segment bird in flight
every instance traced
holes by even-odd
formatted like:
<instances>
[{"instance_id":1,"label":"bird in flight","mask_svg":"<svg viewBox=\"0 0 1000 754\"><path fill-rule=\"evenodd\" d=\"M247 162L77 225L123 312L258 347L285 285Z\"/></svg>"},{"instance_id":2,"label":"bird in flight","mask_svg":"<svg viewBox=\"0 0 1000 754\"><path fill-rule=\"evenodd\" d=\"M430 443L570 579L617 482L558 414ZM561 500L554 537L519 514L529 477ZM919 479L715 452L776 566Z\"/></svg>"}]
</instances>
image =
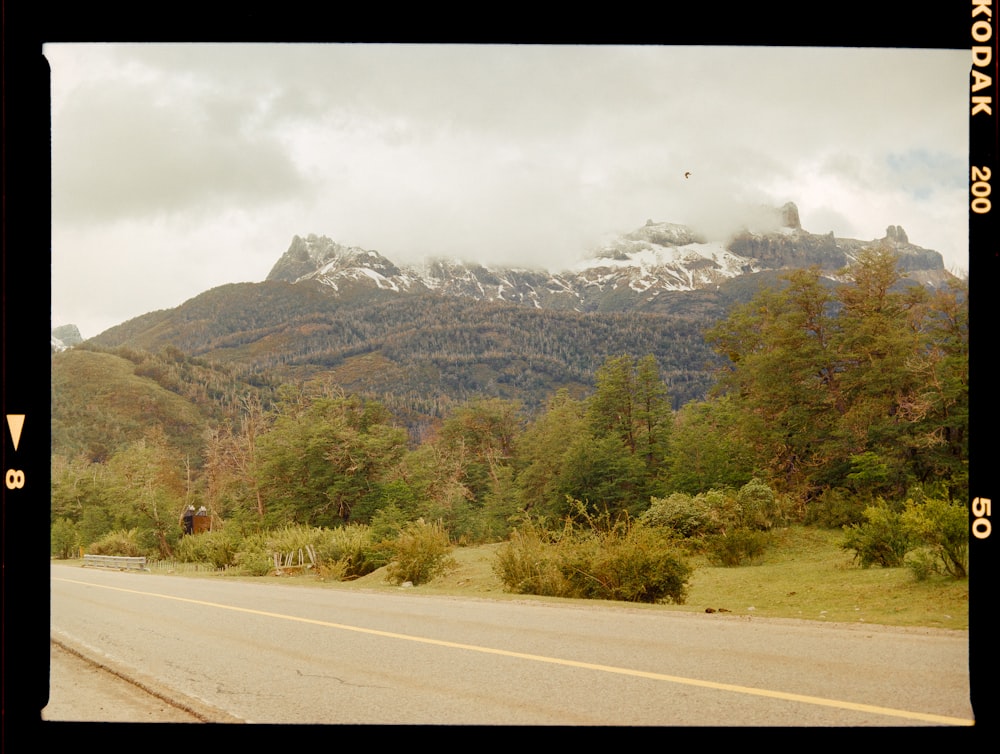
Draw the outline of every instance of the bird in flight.
<instances>
[{"instance_id":1,"label":"bird in flight","mask_svg":"<svg viewBox=\"0 0 1000 754\"><path fill-rule=\"evenodd\" d=\"M686 179L690 177L691 173L688 171L689 172L685 172L684 176Z\"/></svg>"}]
</instances>

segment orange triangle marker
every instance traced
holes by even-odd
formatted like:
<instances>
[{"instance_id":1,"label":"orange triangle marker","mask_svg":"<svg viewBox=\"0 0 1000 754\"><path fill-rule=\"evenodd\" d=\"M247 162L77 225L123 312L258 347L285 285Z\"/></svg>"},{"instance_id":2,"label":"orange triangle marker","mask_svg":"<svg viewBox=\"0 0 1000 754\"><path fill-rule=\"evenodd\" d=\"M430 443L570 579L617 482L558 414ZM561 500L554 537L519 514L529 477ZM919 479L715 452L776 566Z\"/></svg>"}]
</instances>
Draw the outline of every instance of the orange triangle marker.
<instances>
[{"instance_id":1,"label":"orange triangle marker","mask_svg":"<svg viewBox=\"0 0 1000 754\"><path fill-rule=\"evenodd\" d=\"M6 418L13 442L14 450L17 450L22 429L24 423L25 415L21 414L8 414Z\"/></svg>"}]
</instances>

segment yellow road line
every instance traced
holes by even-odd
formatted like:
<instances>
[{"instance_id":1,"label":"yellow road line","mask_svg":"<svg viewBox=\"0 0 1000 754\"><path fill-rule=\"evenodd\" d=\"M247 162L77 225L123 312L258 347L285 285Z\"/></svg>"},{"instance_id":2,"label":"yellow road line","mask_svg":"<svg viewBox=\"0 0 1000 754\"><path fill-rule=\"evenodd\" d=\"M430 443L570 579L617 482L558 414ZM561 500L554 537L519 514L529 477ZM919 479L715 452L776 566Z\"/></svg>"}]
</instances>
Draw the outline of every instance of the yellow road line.
<instances>
[{"instance_id":1,"label":"yellow road line","mask_svg":"<svg viewBox=\"0 0 1000 754\"><path fill-rule=\"evenodd\" d=\"M308 624L382 637L514 658L568 667L578 668L755 696L913 720L944 725L972 726L974 721L955 717L910 711L825 698L695 679L652 672L558 658L403 634L278 613L150 592L103 585L70 579L54 578L53 580L142 595Z\"/></svg>"}]
</instances>

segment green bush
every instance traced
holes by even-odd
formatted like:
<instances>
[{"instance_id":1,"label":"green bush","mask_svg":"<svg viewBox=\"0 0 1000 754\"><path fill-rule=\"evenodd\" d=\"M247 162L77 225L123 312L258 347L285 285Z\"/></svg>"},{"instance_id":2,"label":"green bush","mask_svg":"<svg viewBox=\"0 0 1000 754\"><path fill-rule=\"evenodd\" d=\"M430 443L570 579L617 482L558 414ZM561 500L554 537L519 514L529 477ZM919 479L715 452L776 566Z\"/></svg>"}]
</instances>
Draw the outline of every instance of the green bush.
<instances>
[{"instance_id":1,"label":"green bush","mask_svg":"<svg viewBox=\"0 0 1000 754\"><path fill-rule=\"evenodd\" d=\"M815 525L832 529L840 529L844 527L864 523L864 511L868 503L846 489L838 488L830 488L822 492L811 502L806 507L805 512L804 523L808 525Z\"/></svg>"},{"instance_id":2,"label":"green bush","mask_svg":"<svg viewBox=\"0 0 1000 754\"><path fill-rule=\"evenodd\" d=\"M143 557L156 548L151 548L150 543L139 529L134 528L127 530L122 529L109 532L96 541L91 543L87 549L89 554L128 557ZM147 535L152 534L146 531Z\"/></svg>"},{"instance_id":3,"label":"green bush","mask_svg":"<svg viewBox=\"0 0 1000 754\"><path fill-rule=\"evenodd\" d=\"M180 562L199 563L207 563L218 569L223 569L236 564L236 557L239 550L239 541L222 529L186 535L179 540L174 548L173 553L174 558Z\"/></svg>"},{"instance_id":4,"label":"green bush","mask_svg":"<svg viewBox=\"0 0 1000 754\"><path fill-rule=\"evenodd\" d=\"M456 561L448 555L451 547L448 535L441 523L426 523L422 518L407 525L392 544L392 559L387 566L386 580L398 585L407 582L417 585L427 582L454 566Z\"/></svg>"},{"instance_id":5,"label":"green bush","mask_svg":"<svg viewBox=\"0 0 1000 754\"><path fill-rule=\"evenodd\" d=\"M297 565L297 553L302 552L304 562L311 566L315 557L315 568L323 578L352 579L369 573L388 563L389 553L384 544L374 541L369 526L352 524L347 526L330 528L293 525L274 530L240 532L236 527L227 535L227 529L182 537L175 549L175 557L184 562L198 562L211 563L217 568L234 567L246 575L263 576L272 574L275 569L275 554L281 564L290 553Z\"/></svg>"},{"instance_id":6,"label":"green bush","mask_svg":"<svg viewBox=\"0 0 1000 754\"><path fill-rule=\"evenodd\" d=\"M650 506L638 519L643 526L668 528L681 537L688 538L702 537L717 532L721 525L707 498L703 495L693 496L677 492L665 498L653 498Z\"/></svg>"},{"instance_id":7,"label":"green bush","mask_svg":"<svg viewBox=\"0 0 1000 754\"><path fill-rule=\"evenodd\" d=\"M706 552L711 561L726 566L737 566L752 562L759 558L771 543L771 539L767 534L774 526L788 519L778 497L768 485L759 479L753 479L735 492L728 489L713 489L693 497L680 493L675 493L664 499L653 499L651 506L639 519L642 525L668 529L684 538L685 543L697 542L692 549Z\"/></svg>"},{"instance_id":8,"label":"green bush","mask_svg":"<svg viewBox=\"0 0 1000 754\"><path fill-rule=\"evenodd\" d=\"M492 569L508 592L520 594L531 594L556 597L569 596L572 588L560 571L552 539L543 528L528 523L513 532L508 541L498 549Z\"/></svg>"},{"instance_id":9,"label":"green bush","mask_svg":"<svg viewBox=\"0 0 1000 754\"><path fill-rule=\"evenodd\" d=\"M574 596L590 598L646 603L671 602L682 604L686 598L686 584L692 570L674 548L672 539L662 531L640 525L632 525L610 532L581 537L567 546L560 564L563 575L573 587Z\"/></svg>"},{"instance_id":10,"label":"green bush","mask_svg":"<svg viewBox=\"0 0 1000 754\"><path fill-rule=\"evenodd\" d=\"M760 558L770 545L771 537L768 532L746 527L736 527L719 534L714 534L706 538L706 549L710 561L716 564L728 567L734 567L752 563Z\"/></svg>"},{"instance_id":11,"label":"green bush","mask_svg":"<svg viewBox=\"0 0 1000 754\"><path fill-rule=\"evenodd\" d=\"M711 513L711 517L717 524L711 533L720 533L728 526L735 526L739 515L735 492L728 488L714 488L698 495L699 499L703 500Z\"/></svg>"},{"instance_id":12,"label":"green bush","mask_svg":"<svg viewBox=\"0 0 1000 754\"><path fill-rule=\"evenodd\" d=\"M282 558L289 553L296 553L300 550L305 551L310 548L314 548L322 542L327 530L321 527L314 527L306 525L297 524L267 530L266 535L267 547L274 553L279 554Z\"/></svg>"},{"instance_id":13,"label":"green bush","mask_svg":"<svg viewBox=\"0 0 1000 754\"><path fill-rule=\"evenodd\" d=\"M936 498L929 498L922 500L908 500L902 518L916 539L928 548L940 571L944 572L955 578L965 578L968 574L968 509L965 505Z\"/></svg>"},{"instance_id":14,"label":"green bush","mask_svg":"<svg viewBox=\"0 0 1000 754\"><path fill-rule=\"evenodd\" d=\"M494 507L488 504L479 504L457 495L454 499L445 504L428 504L422 511L426 519L441 521L455 542L464 545L478 544L497 541L507 535L511 528L503 508Z\"/></svg>"},{"instance_id":15,"label":"green bush","mask_svg":"<svg viewBox=\"0 0 1000 754\"><path fill-rule=\"evenodd\" d=\"M758 530L769 531L784 519L777 495L767 484L755 478L740 488L736 496L737 516L736 523L741 527Z\"/></svg>"},{"instance_id":16,"label":"green bush","mask_svg":"<svg viewBox=\"0 0 1000 754\"><path fill-rule=\"evenodd\" d=\"M876 505L868 506L864 511L865 522L843 527L846 534L842 549L855 551L854 559L863 567L879 566L884 567L899 567L904 564L905 556L916 546L917 542L912 525L906 520L901 512L894 510L880 499Z\"/></svg>"},{"instance_id":17,"label":"green bush","mask_svg":"<svg viewBox=\"0 0 1000 754\"><path fill-rule=\"evenodd\" d=\"M246 535L241 541L233 563L241 572L251 576L263 576L271 574L274 569L274 561L273 557L274 551L270 546L266 533L260 532Z\"/></svg>"},{"instance_id":18,"label":"green bush","mask_svg":"<svg viewBox=\"0 0 1000 754\"><path fill-rule=\"evenodd\" d=\"M906 566L910 569L917 581L924 581L939 570L935 557L926 547L921 549L909 555L905 561Z\"/></svg>"},{"instance_id":19,"label":"green bush","mask_svg":"<svg viewBox=\"0 0 1000 754\"><path fill-rule=\"evenodd\" d=\"M530 523L520 527L498 551L494 570L506 590L514 593L652 603L666 601L684 603L687 583L692 570L676 548L677 538L665 527L657 527L634 523L625 518L612 522L608 516L585 516L582 523L569 521L560 533L552 533Z\"/></svg>"},{"instance_id":20,"label":"green bush","mask_svg":"<svg viewBox=\"0 0 1000 754\"><path fill-rule=\"evenodd\" d=\"M387 564L390 559L391 551L383 541L376 537L373 528L359 524L353 524L322 531L322 535L314 546L319 566L326 569L325 577L337 575L338 580L350 580L370 573Z\"/></svg>"},{"instance_id":21,"label":"green bush","mask_svg":"<svg viewBox=\"0 0 1000 754\"><path fill-rule=\"evenodd\" d=\"M77 528L70 519L64 517L58 519L52 523L50 539L51 543L51 555L59 559L70 559L78 556L80 543Z\"/></svg>"},{"instance_id":22,"label":"green bush","mask_svg":"<svg viewBox=\"0 0 1000 754\"><path fill-rule=\"evenodd\" d=\"M394 502L381 508L372 516L370 524L371 537L374 541L391 540L396 538L402 532L409 520L406 513Z\"/></svg>"}]
</instances>

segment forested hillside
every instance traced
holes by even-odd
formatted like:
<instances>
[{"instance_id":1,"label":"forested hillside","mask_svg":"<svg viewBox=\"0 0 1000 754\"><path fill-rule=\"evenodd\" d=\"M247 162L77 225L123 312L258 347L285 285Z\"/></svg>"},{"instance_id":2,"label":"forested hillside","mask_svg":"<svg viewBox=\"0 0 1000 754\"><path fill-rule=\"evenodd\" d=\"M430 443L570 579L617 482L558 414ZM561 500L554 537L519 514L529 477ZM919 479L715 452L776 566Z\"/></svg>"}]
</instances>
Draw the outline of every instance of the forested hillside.
<instances>
[{"instance_id":1,"label":"forested hillside","mask_svg":"<svg viewBox=\"0 0 1000 754\"><path fill-rule=\"evenodd\" d=\"M691 296L702 304L682 313L552 311L518 305L425 294L401 297L372 291L359 301L327 296L314 284L269 283L222 286L197 297L174 310L150 314L109 330L87 344L108 348L125 347L157 352L170 345L188 354L231 365L244 375L265 371L281 379L305 379L329 372L346 389L380 398L402 414L441 418L441 407L477 396L516 399L531 407L540 407L554 390L564 387L583 392L592 388L596 368L609 356L625 353L654 354L669 386L675 407L705 395L719 361L704 342L703 331L722 313L718 295L707 302L699 291Z\"/></svg>"},{"instance_id":2,"label":"forested hillside","mask_svg":"<svg viewBox=\"0 0 1000 754\"><path fill-rule=\"evenodd\" d=\"M963 538L968 454L968 300L964 283L936 289L905 285L892 252L878 248L861 254L841 285L832 286L815 270L798 270L734 308L705 331L697 320L630 313L591 315L425 296L305 311L287 285L265 287L291 320L249 311L239 334L202 336L195 358L173 344L150 354L132 347L101 350L93 343L53 355L53 515L61 540L90 545L118 531L143 540L146 551L165 558L181 545L179 514L189 506L205 506L221 530L244 532L299 526L339 529L356 524L387 535L417 521L436 521L452 541L496 541L525 526L559 528L568 517L611 524L622 517L656 527L665 536L754 552L760 533L789 522L863 526L876 509L895 527L909 514L904 545L933 539L957 521ZM197 333L194 323L241 317L225 298L257 292L251 285L207 293L181 312L153 315L142 329L153 346L157 331ZM959 551L953 573L965 574Z\"/></svg>"},{"instance_id":3,"label":"forested hillside","mask_svg":"<svg viewBox=\"0 0 1000 754\"><path fill-rule=\"evenodd\" d=\"M51 448L53 455L84 458L90 462L103 462L127 445L143 438L155 428L196 467L201 467L205 432L208 427L238 415L240 402L249 394L267 402L275 387L261 374L245 380L231 368L187 356L172 346L155 353L125 348L102 350L88 345L53 354L51 392Z\"/></svg>"}]
</instances>

